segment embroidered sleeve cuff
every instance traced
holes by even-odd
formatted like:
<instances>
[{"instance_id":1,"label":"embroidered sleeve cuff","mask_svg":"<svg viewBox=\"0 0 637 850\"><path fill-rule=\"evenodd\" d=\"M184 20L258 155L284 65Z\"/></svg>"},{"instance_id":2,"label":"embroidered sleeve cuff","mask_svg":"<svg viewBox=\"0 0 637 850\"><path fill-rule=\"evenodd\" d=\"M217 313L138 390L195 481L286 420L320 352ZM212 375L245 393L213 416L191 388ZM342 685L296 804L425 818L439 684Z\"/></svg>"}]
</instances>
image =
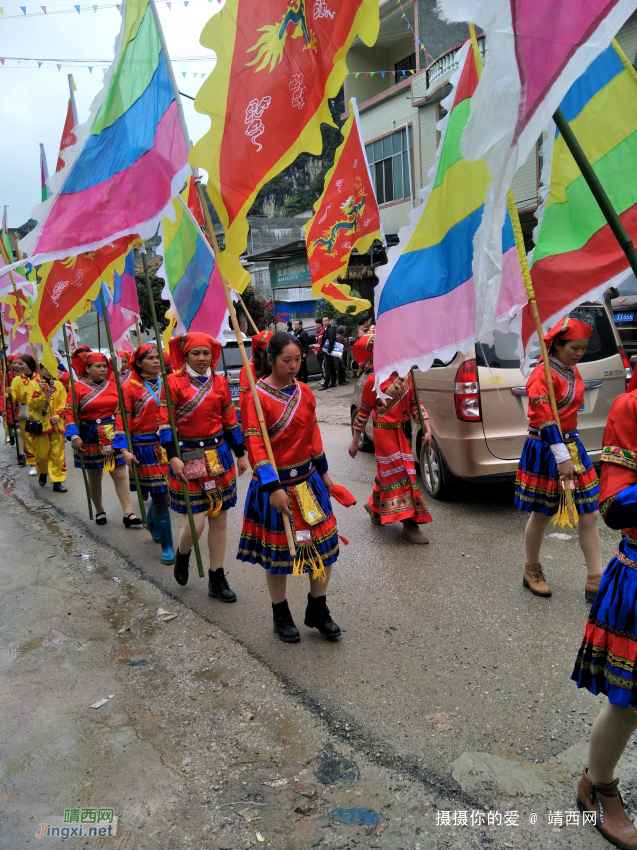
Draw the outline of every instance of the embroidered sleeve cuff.
<instances>
[{"instance_id":1,"label":"embroidered sleeve cuff","mask_svg":"<svg viewBox=\"0 0 637 850\"><path fill-rule=\"evenodd\" d=\"M265 461L262 465L257 466L254 470L260 484L264 488L273 483L280 483L278 476L269 462Z\"/></svg>"},{"instance_id":2,"label":"embroidered sleeve cuff","mask_svg":"<svg viewBox=\"0 0 637 850\"><path fill-rule=\"evenodd\" d=\"M158 432L161 444L165 446L165 445L173 440L172 430L169 425L164 426L160 426Z\"/></svg>"},{"instance_id":3,"label":"embroidered sleeve cuff","mask_svg":"<svg viewBox=\"0 0 637 850\"><path fill-rule=\"evenodd\" d=\"M637 483L621 490L612 501L605 509L604 522L611 528L617 530L624 528L633 528L637 526Z\"/></svg>"},{"instance_id":4,"label":"embroidered sleeve cuff","mask_svg":"<svg viewBox=\"0 0 637 850\"><path fill-rule=\"evenodd\" d=\"M554 422L548 422L543 425L541 425L539 429L542 442L551 445L564 442L563 441L556 423Z\"/></svg>"},{"instance_id":5,"label":"embroidered sleeve cuff","mask_svg":"<svg viewBox=\"0 0 637 850\"><path fill-rule=\"evenodd\" d=\"M77 427L74 423L70 423L66 425L65 435L70 441L74 437L79 436L79 432Z\"/></svg>"},{"instance_id":6,"label":"embroidered sleeve cuff","mask_svg":"<svg viewBox=\"0 0 637 850\"><path fill-rule=\"evenodd\" d=\"M178 456L176 446L174 440L171 438L169 441L162 444L165 450L167 458L169 461L173 458Z\"/></svg>"},{"instance_id":7,"label":"embroidered sleeve cuff","mask_svg":"<svg viewBox=\"0 0 637 850\"><path fill-rule=\"evenodd\" d=\"M312 458L317 471L321 475L322 475L328 472L328 464L327 459L323 451L320 455L314 456Z\"/></svg>"},{"instance_id":8,"label":"embroidered sleeve cuff","mask_svg":"<svg viewBox=\"0 0 637 850\"><path fill-rule=\"evenodd\" d=\"M245 444L243 434L241 429L238 425L228 429L224 429L225 436L236 457L243 457L245 454Z\"/></svg>"},{"instance_id":9,"label":"embroidered sleeve cuff","mask_svg":"<svg viewBox=\"0 0 637 850\"><path fill-rule=\"evenodd\" d=\"M118 450L127 449L128 447L126 437L124 433L119 432L115 434L113 442L113 449Z\"/></svg>"},{"instance_id":10,"label":"embroidered sleeve cuff","mask_svg":"<svg viewBox=\"0 0 637 850\"><path fill-rule=\"evenodd\" d=\"M558 464L571 459L570 453L567 447L562 441L558 443L552 444L549 446L557 464Z\"/></svg>"},{"instance_id":11,"label":"embroidered sleeve cuff","mask_svg":"<svg viewBox=\"0 0 637 850\"><path fill-rule=\"evenodd\" d=\"M632 451L616 446L608 445L603 447L602 452L601 461L618 465L637 472L637 452Z\"/></svg>"}]
</instances>

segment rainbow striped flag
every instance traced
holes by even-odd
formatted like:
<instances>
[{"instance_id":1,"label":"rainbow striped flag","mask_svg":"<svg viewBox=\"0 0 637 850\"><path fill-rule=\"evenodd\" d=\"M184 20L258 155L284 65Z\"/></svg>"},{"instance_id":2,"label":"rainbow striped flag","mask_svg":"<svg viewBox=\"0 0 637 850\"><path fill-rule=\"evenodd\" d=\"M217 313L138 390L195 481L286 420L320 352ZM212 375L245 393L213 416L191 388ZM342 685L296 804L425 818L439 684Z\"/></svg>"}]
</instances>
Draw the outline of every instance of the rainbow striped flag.
<instances>
[{"instance_id":1,"label":"rainbow striped flag","mask_svg":"<svg viewBox=\"0 0 637 850\"><path fill-rule=\"evenodd\" d=\"M210 248L206 243L194 215L176 198L172 201L176 218L175 223L165 217L162 221L163 245L158 249L164 260L157 273L157 277L163 277L165 281L162 297L171 303L166 315L171 320L175 320L175 329L177 334L200 331L210 334L224 345L223 329L229 328L227 306L220 271ZM191 175L182 195L187 204L194 202L189 190L193 179Z\"/></svg>"},{"instance_id":2,"label":"rainbow striped flag","mask_svg":"<svg viewBox=\"0 0 637 850\"><path fill-rule=\"evenodd\" d=\"M490 176L485 160L468 161L461 155L460 142L471 111L471 99L478 83L478 70L471 42L467 41L458 54L459 68L451 78L452 92L441 104L448 112L439 125L441 136L436 161L429 175L429 183L424 192L424 203L411 212L412 223L399 232L400 244L390 251L388 264L378 269L381 278L380 295L376 296L377 310L374 363L377 386L395 371L404 377L413 364L423 371L430 368L434 359L451 360L458 350L467 353L476 339L476 297L472 270L474 237L481 223ZM527 302L510 219L507 214L502 233L503 275L496 312L495 329L508 330L510 321Z\"/></svg>"},{"instance_id":3,"label":"rainbow striped flag","mask_svg":"<svg viewBox=\"0 0 637 850\"><path fill-rule=\"evenodd\" d=\"M93 103L89 121L75 128L77 143L65 151L65 167L47 181L53 195L31 214L39 223L20 245L36 264L73 256L96 249L128 234L139 234L144 240L154 235L163 210L185 181L188 171L186 146L172 83L168 56L165 51L152 0L125 0L121 7L122 25L115 47L115 58L104 79L104 87Z\"/></svg>"},{"instance_id":4,"label":"rainbow striped flag","mask_svg":"<svg viewBox=\"0 0 637 850\"><path fill-rule=\"evenodd\" d=\"M113 294L103 281L101 289L106 306L113 342L116 348L119 348L126 338L125 333L134 326L135 318L140 318L140 310L136 285L133 249L127 255L121 275L116 269L113 275ZM100 294L93 302L99 315L103 318Z\"/></svg>"},{"instance_id":5,"label":"rainbow striped flag","mask_svg":"<svg viewBox=\"0 0 637 850\"><path fill-rule=\"evenodd\" d=\"M535 234L536 245L531 257L531 273L542 325L551 325L582 301L598 298L610 286L618 286L631 272L628 262L563 139L553 124L544 151L543 182L549 189L538 212L538 224ZM631 238L637 239L637 74L617 43L613 42L572 86L561 104L561 108ZM523 314L523 340L526 347L530 339L536 338L532 317L526 309Z\"/></svg>"}]
</instances>

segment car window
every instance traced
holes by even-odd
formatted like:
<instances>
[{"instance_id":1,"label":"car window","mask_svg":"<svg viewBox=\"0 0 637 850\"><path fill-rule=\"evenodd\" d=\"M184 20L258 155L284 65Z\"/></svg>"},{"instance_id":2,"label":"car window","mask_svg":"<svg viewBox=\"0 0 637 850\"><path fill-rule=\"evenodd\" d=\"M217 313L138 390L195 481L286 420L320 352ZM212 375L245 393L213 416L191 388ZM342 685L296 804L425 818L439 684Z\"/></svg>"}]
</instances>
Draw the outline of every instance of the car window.
<instances>
[{"instance_id":1,"label":"car window","mask_svg":"<svg viewBox=\"0 0 637 850\"><path fill-rule=\"evenodd\" d=\"M237 341L233 342L228 341L223 349L223 354L225 359L225 363L228 368L237 368L242 366L243 362ZM251 356L251 343L243 343L249 359ZM219 365L222 365L221 360Z\"/></svg>"},{"instance_id":2,"label":"car window","mask_svg":"<svg viewBox=\"0 0 637 850\"><path fill-rule=\"evenodd\" d=\"M634 274L628 277L619 287L617 287L619 294L624 297L629 296L633 296L637 295L637 279Z\"/></svg>"},{"instance_id":3,"label":"car window","mask_svg":"<svg viewBox=\"0 0 637 850\"><path fill-rule=\"evenodd\" d=\"M617 353L617 346L613 330L604 307L600 305L582 305L571 311L568 315L591 325L593 329L586 353L580 363L594 362L610 357ZM479 343L476 346L476 359L479 366L487 366L493 368L520 368L520 362L518 354L519 337L517 333L501 333L494 330L494 345L490 346ZM540 352L538 344L531 351L532 359L537 362Z\"/></svg>"}]
</instances>

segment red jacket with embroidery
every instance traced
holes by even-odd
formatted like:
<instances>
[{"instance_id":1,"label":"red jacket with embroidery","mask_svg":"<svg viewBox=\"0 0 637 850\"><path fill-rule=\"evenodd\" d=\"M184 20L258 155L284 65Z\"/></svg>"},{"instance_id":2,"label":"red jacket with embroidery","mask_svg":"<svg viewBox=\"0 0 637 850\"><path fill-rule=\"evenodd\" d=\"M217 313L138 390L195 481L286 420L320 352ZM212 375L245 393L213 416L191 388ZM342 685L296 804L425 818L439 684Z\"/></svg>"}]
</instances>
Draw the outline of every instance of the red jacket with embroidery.
<instances>
[{"instance_id":1,"label":"red jacket with embroidery","mask_svg":"<svg viewBox=\"0 0 637 850\"><path fill-rule=\"evenodd\" d=\"M106 379L100 384L93 383L87 379L80 379L75 381L75 388L80 422L103 424L108 421L114 424L115 413L119 403L117 389L113 381ZM79 433L74 422L72 390L68 390L65 413L66 423L66 436L71 438Z\"/></svg>"},{"instance_id":2,"label":"red jacket with embroidery","mask_svg":"<svg viewBox=\"0 0 637 850\"><path fill-rule=\"evenodd\" d=\"M637 498L629 496L631 490L637 483L637 390L617 396L611 407L603 439L600 491L600 512L605 521L613 528L617 528L617 524L612 522L613 504L619 495L625 490L623 501L628 505L634 501L635 505L634 515L635 519L635 527L622 527L622 531L633 539L637 539Z\"/></svg>"},{"instance_id":3,"label":"red jacket with embroidery","mask_svg":"<svg viewBox=\"0 0 637 850\"><path fill-rule=\"evenodd\" d=\"M549 357L552 378L560 421L563 433L577 429L577 412L582 406L584 398L584 383L577 366L569 370L552 357ZM526 388L529 399L528 414L531 428L539 431L543 441L553 444L562 442L550 403L544 365L541 359L527 381Z\"/></svg>"},{"instance_id":4,"label":"red jacket with embroidery","mask_svg":"<svg viewBox=\"0 0 637 850\"><path fill-rule=\"evenodd\" d=\"M185 369L168 375L168 384L178 435L181 440L203 440L222 433L238 457L244 454L244 442L227 381L221 376L214 373L205 380L190 376ZM160 411L160 437L162 444L172 441L168 411L165 400L165 388L162 388L162 401Z\"/></svg>"},{"instance_id":5,"label":"red jacket with embroidery","mask_svg":"<svg viewBox=\"0 0 637 850\"><path fill-rule=\"evenodd\" d=\"M275 462L283 480L287 477L284 471L300 467L311 461L321 475L327 471L328 467L323 448L322 440L316 417L316 402L312 390L304 383L296 382L291 396L260 380L256 383L270 439ZM278 478L268 459L252 395L246 394L242 411L242 420L249 461L262 486L274 482Z\"/></svg>"},{"instance_id":6,"label":"red jacket with embroidery","mask_svg":"<svg viewBox=\"0 0 637 850\"><path fill-rule=\"evenodd\" d=\"M140 438L157 437L161 425L160 416L160 410L157 400L160 396L159 379L147 381L155 395L148 390L142 379L134 372L122 385L122 392L129 430L134 443L136 437ZM120 449L127 447L121 412L119 405L116 412L116 419L114 447Z\"/></svg>"}]
</instances>

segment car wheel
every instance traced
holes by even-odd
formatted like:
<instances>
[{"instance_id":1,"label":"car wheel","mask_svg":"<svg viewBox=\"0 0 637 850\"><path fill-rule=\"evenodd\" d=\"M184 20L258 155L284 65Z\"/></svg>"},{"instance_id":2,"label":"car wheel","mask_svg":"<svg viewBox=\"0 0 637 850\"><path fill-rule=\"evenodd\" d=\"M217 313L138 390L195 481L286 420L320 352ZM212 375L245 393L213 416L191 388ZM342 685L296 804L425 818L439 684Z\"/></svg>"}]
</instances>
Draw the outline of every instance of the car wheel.
<instances>
[{"instance_id":1,"label":"car wheel","mask_svg":"<svg viewBox=\"0 0 637 850\"><path fill-rule=\"evenodd\" d=\"M373 441L368 438L365 432L361 432L359 437L358 448L359 452L368 453L374 453L374 446ZM353 425L357 415L357 410L353 409L351 413L351 430L353 436L354 430Z\"/></svg>"},{"instance_id":2,"label":"car wheel","mask_svg":"<svg viewBox=\"0 0 637 850\"><path fill-rule=\"evenodd\" d=\"M421 476L428 494L436 500L446 500L452 496L455 480L449 471L436 441L432 438L430 454L431 471L426 457L425 444L421 444L420 455Z\"/></svg>"}]
</instances>

